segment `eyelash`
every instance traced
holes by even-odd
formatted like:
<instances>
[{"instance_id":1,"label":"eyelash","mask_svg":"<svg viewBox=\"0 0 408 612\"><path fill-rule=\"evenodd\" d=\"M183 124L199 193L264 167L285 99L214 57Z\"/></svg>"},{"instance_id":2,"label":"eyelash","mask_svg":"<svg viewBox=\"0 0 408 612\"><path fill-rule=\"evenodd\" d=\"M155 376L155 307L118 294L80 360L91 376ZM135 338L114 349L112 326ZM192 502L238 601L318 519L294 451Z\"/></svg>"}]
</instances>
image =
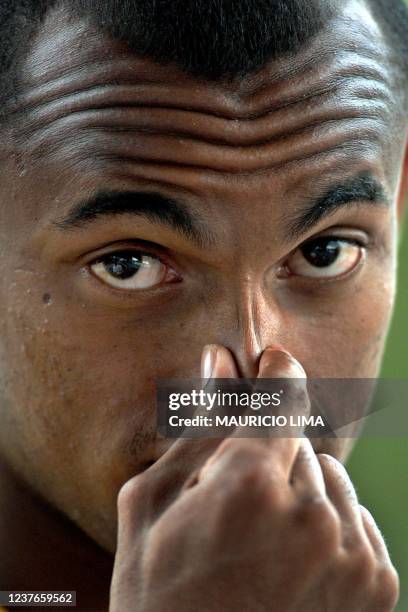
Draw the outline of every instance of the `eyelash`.
<instances>
[{"instance_id":1,"label":"eyelash","mask_svg":"<svg viewBox=\"0 0 408 612\"><path fill-rule=\"evenodd\" d=\"M346 237L341 235L329 234L322 234L307 240L294 249L289 257L295 252L303 249L309 245L314 243L322 239L329 241L335 241L345 243L356 246L361 248L365 248L369 245L355 238Z\"/></svg>"},{"instance_id":2,"label":"eyelash","mask_svg":"<svg viewBox=\"0 0 408 612\"><path fill-rule=\"evenodd\" d=\"M321 284L340 280L352 274L359 266L360 261L365 253L369 245L364 241L338 234L321 234L309 239L297 246L285 259L278 270L278 274L281 278L296 279L301 282ZM357 264L343 274L335 276L321 277L308 277L295 274L290 271L287 265L290 259L297 252L319 240L320 239L331 240L349 244L358 247L361 251L360 259ZM175 282L161 282L151 287L132 289L121 288L110 285L102 280L92 271L92 267L99 263L107 261L109 257L125 253L129 254L132 253L141 257L147 257L155 259L166 268L167 272L174 271L174 264L169 261L169 259L158 253L159 247L155 250L154 243L149 243L148 247L144 244L137 243L132 246L127 245L123 245L122 249L118 244L116 249L107 253L106 252L95 258L89 263L85 267L88 273L99 283L105 284L111 292L134 295L136 291L140 293L148 292L166 289L170 285ZM179 277L178 282L183 279Z\"/></svg>"},{"instance_id":3,"label":"eyelash","mask_svg":"<svg viewBox=\"0 0 408 612\"><path fill-rule=\"evenodd\" d=\"M341 234L329 234L322 234L312 237L296 247L285 259L282 263L278 273L280 278L289 279L303 283L312 283L316 285L321 285L328 283L338 282L350 276L357 270L364 259L366 253L370 246L370 242L365 240L360 240L354 237L345 236ZM319 278L318 276L312 277L303 276L293 273L290 269L288 263L297 253L309 245L312 245L322 239L328 242L332 241L354 246L359 249L359 254L357 262L348 270L341 274L329 276Z\"/></svg>"},{"instance_id":4,"label":"eyelash","mask_svg":"<svg viewBox=\"0 0 408 612\"><path fill-rule=\"evenodd\" d=\"M148 294L152 291L162 291L168 289L168 286L180 282L181 278L175 270L176 266L166 257L161 253L166 249L150 242L147 244L143 241L133 241L133 245L125 244L115 244L116 248L108 252L102 252L99 256L95 257L83 267L83 271L98 284L103 285L105 289L114 294L126 298L126 296L134 296L136 291L139 295ZM115 287L113 283L108 283L98 276L93 269L96 265L101 263L107 265L109 259L115 256L119 257L124 254L137 256L140 259L149 258L155 260L164 267L164 276L173 275L173 279L167 282L160 282L150 287L137 288ZM161 251L160 255L157 251Z\"/></svg>"}]
</instances>

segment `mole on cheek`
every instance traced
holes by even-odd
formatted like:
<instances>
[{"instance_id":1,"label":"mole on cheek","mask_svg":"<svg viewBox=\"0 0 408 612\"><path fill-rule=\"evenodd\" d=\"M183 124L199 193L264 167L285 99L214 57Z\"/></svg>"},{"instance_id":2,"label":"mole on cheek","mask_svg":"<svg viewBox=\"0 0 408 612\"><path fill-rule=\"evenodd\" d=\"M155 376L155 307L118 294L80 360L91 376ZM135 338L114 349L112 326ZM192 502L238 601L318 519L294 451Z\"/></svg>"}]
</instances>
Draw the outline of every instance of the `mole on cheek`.
<instances>
[{"instance_id":1,"label":"mole on cheek","mask_svg":"<svg viewBox=\"0 0 408 612\"><path fill-rule=\"evenodd\" d=\"M52 299L51 294L48 293L44 293L42 299L43 303L46 304L50 304L52 303Z\"/></svg>"}]
</instances>

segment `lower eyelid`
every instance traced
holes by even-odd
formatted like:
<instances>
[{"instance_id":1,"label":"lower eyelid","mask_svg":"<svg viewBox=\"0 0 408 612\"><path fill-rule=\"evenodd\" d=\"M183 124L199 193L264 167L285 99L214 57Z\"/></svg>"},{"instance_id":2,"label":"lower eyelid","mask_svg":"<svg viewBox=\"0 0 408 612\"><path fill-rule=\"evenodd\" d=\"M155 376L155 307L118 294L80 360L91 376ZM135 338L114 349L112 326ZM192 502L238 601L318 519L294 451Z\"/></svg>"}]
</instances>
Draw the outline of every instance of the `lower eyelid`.
<instances>
[{"instance_id":1,"label":"lower eyelid","mask_svg":"<svg viewBox=\"0 0 408 612\"><path fill-rule=\"evenodd\" d=\"M344 272L337 275L330 276L324 277L305 278L305 280L314 281L314 282L323 284L326 283L333 283L338 282L351 276L362 266L366 258L366 251L364 247L359 249L359 255L357 260L355 264L349 269Z\"/></svg>"},{"instance_id":2,"label":"lower eyelid","mask_svg":"<svg viewBox=\"0 0 408 612\"><path fill-rule=\"evenodd\" d=\"M317 236L315 240L309 240L299 247L283 262L278 271L278 276L283 279L290 279L308 282L322 283L327 282L340 280L352 274L364 262L367 249L367 245L356 239L341 237L331 235ZM320 238L324 238L329 241L332 240L341 243L357 247L358 256L356 252L356 261L352 264L350 268L341 273L326 276L322 273L321 277L318 275L297 273L291 270L290 263L296 254L303 258L306 264L318 270L319 266L313 266L312 262L308 262L302 251L308 244L311 245ZM334 261L332 265L336 265ZM323 266L321 269L324 270Z\"/></svg>"},{"instance_id":3,"label":"lower eyelid","mask_svg":"<svg viewBox=\"0 0 408 612\"><path fill-rule=\"evenodd\" d=\"M132 295L154 291L164 287L181 281L182 279L172 266L171 266L155 254L149 252L132 249L126 250L117 250L99 257L88 264L84 267L91 277L97 282L112 292L119 294L127 294ZM103 266L109 263L110 258L116 255L124 255L128 256L137 253L141 259L147 257L161 265L163 273L159 282L143 287L136 287L122 286L126 283L126 279L123 279L123 284L121 287L121 280L114 277L109 278L109 271L106 270L106 278L95 271L95 267L101 264ZM130 276L129 282L132 281Z\"/></svg>"}]
</instances>

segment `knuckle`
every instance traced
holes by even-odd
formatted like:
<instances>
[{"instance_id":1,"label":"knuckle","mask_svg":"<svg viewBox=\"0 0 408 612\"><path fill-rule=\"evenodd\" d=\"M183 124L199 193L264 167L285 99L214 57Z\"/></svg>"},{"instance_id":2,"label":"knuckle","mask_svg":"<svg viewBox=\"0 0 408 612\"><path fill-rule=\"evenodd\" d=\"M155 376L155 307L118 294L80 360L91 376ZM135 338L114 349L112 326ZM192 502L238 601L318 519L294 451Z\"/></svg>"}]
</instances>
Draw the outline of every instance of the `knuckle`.
<instances>
[{"instance_id":1,"label":"knuckle","mask_svg":"<svg viewBox=\"0 0 408 612\"><path fill-rule=\"evenodd\" d=\"M230 508L242 508L251 507L251 513L263 513L273 511L277 506L284 493L284 488L280 472L272 466L267 447L248 439L235 439L224 441L222 451L211 466L212 478L208 481L212 494L213 502L221 515L230 512Z\"/></svg>"},{"instance_id":2,"label":"knuckle","mask_svg":"<svg viewBox=\"0 0 408 612\"><path fill-rule=\"evenodd\" d=\"M233 461L246 461L250 458L260 454L260 446L252 440L248 438L243 438L231 437L226 439L225 439L220 447L224 456Z\"/></svg>"},{"instance_id":3,"label":"knuckle","mask_svg":"<svg viewBox=\"0 0 408 612\"><path fill-rule=\"evenodd\" d=\"M327 466L331 465L331 464L334 459L332 456L326 453L318 453L317 457L321 464L323 463L326 467L327 464Z\"/></svg>"},{"instance_id":4,"label":"knuckle","mask_svg":"<svg viewBox=\"0 0 408 612\"><path fill-rule=\"evenodd\" d=\"M117 499L117 503L118 515L124 519L128 517L133 517L135 510L144 494L145 488L145 478L143 474L141 474L127 481L120 489Z\"/></svg>"},{"instance_id":5,"label":"knuckle","mask_svg":"<svg viewBox=\"0 0 408 612\"><path fill-rule=\"evenodd\" d=\"M316 555L320 553L325 557L334 554L340 544L341 529L340 520L336 512L327 499L323 497L314 497L303 501L296 511L296 521L298 528L303 529L309 540L313 545L313 549Z\"/></svg>"},{"instance_id":6,"label":"knuckle","mask_svg":"<svg viewBox=\"0 0 408 612\"><path fill-rule=\"evenodd\" d=\"M368 523L376 527L376 524L374 519L370 511L364 505L360 504L359 503L359 508L360 512L365 519L366 519Z\"/></svg>"},{"instance_id":7,"label":"knuckle","mask_svg":"<svg viewBox=\"0 0 408 612\"><path fill-rule=\"evenodd\" d=\"M322 453L318 455L319 462L323 468L335 477L339 481L347 482L347 486L354 490L354 487L348 474L346 469L343 464L331 455Z\"/></svg>"},{"instance_id":8,"label":"knuckle","mask_svg":"<svg viewBox=\"0 0 408 612\"><path fill-rule=\"evenodd\" d=\"M228 476L226 470L220 470L220 476L221 480L217 479L212 483L211 488L213 492L213 510L220 517L239 512L253 515L270 514L279 510L283 489L281 481L277 476L273 476L270 464L265 456L248 455L244 450L234 449L234 456L235 461L233 468L228 470Z\"/></svg>"},{"instance_id":9,"label":"knuckle","mask_svg":"<svg viewBox=\"0 0 408 612\"><path fill-rule=\"evenodd\" d=\"M319 453L318 456L319 461L324 464L324 466L328 468L328 469L332 469L341 471L343 473L345 470L344 466L333 456L329 454L325 453Z\"/></svg>"},{"instance_id":10,"label":"knuckle","mask_svg":"<svg viewBox=\"0 0 408 612\"><path fill-rule=\"evenodd\" d=\"M229 480L225 491L232 497L245 497L253 502L255 497L258 501L267 497L270 493L269 488L270 480L268 471L264 461L252 461L241 466L238 472L233 475Z\"/></svg>"},{"instance_id":11,"label":"knuckle","mask_svg":"<svg viewBox=\"0 0 408 612\"><path fill-rule=\"evenodd\" d=\"M258 472L262 473L266 467L268 456L267 450L259 445L248 439L231 439L226 441L222 460L231 471L236 477L241 477L244 479L250 479L251 474Z\"/></svg>"},{"instance_id":12,"label":"knuckle","mask_svg":"<svg viewBox=\"0 0 408 612\"><path fill-rule=\"evenodd\" d=\"M362 544L358 549L354 551L350 560L349 572L350 580L355 588L363 589L364 588L370 587L374 580L377 568L377 561L374 554L369 545Z\"/></svg>"},{"instance_id":13,"label":"knuckle","mask_svg":"<svg viewBox=\"0 0 408 612\"><path fill-rule=\"evenodd\" d=\"M336 490L342 490L348 499L352 501L354 505L358 505L358 497L353 483L344 465L334 457L326 454L319 454L318 459L321 466L324 477L331 485Z\"/></svg>"},{"instance_id":14,"label":"knuckle","mask_svg":"<svg viewBox=\"0 0 408 612\"><path fill-rule=\"evenodd\" d=\"M391 612L395 607L399 598L399 592L400 586L398 574L393 565L384 566L378 571L376 585L376 591L373 597L373 605L376 612Z\"/></svg>"},{"instance_id":15,"label":"knuckle","mask_svg":"<svg viewBox=\"0 0 408 612\"><path fill-rule=\"evenodd\" d=\"M264 487L260 485L262 478L256 470L247 469L244 473L233 477L223 487L216 490L212 496L212 511L207 524L209 531L213 536L207 540L225 541L228 533L240 534L243 538L248 524L248 517L250 516L255 530L261 525L265 526L265 520L257 520L270 511L271 505Z\"/></svg>"}]
</instances>

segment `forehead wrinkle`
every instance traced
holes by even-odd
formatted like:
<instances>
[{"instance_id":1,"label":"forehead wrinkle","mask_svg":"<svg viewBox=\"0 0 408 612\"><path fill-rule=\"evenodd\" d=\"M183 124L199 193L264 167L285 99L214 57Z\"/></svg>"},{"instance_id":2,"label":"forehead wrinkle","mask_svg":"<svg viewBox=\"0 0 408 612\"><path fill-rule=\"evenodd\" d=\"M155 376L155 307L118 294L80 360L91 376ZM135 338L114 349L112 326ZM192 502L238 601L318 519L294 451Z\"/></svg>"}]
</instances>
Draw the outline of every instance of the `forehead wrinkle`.
<instances>
[{"instance_id":1,"label":"forehead wrinkle","mask_svg":"<svg viewBox=\"0 0 408 612\"><path fill-rule=\"evenodd\" d=\"M142 154L143 159L150 156L151 144L146 136L156 143L153 155L157 161L157 150L174 151L174 161L180 164L180 144L183 151L186 145L201 146L205 158L209 152L217 158L220 153L232 156L240 155L239 162L245 164L245 156L265 156L268 145L285 145L292 138L301 135L315 139L319 130L325 134L328 127L349 129L355 122L366 120L366 126L359 127L360 135L371 122L370 131L375 125L375 121L383 128L389 116L387 103L390 97L385 87L349 79L338 90L314 99L310 98L297 100L292 107L288 105L273 111L269 110L264 116L250 120L231 120L173 109L130 108L102 109L91 111L76 110L64 117L55 119L45 128L29 132L24 124L16 129L15 134L17 141L28 154L40 157L57 151L61 142L63 146L69 138L76 138L78 146L85 144L87 132L91 143L99 138L104 151L111 149L111 154L115 155L121 139L122 148L133 149L132 154L139 158L143 144L145 148ZM156 147L161 136L166 147ZM113 137L110 143L105 137L108 133ZM120 155L130 157L128 150L125 154L121 151ZM134 138L133 133L137 133L138 139ZM171 163L172 159L162 160ZM191 149L186 154L191 156Z\"/></svg>"},{"instance_id":2,"label":"forehead wrinkle","mask_svg":"<svg viewBox=\"0 0 408 612\"><path fill-rule=\"evenodd\" d=\"M107 83L129 83L143 94L150 87L150 99L145 99L146 103L155 104L155 100L171 107L180 95L182 105L188 104L190 108L225 116L232 119L251 118L258 114L264 114L267 109L293 102L297 99L333 89L347 74L375 79L388 83L390 76L385 55L379 39L374 42L370 38L376 28L368 28L359 22L357 32L358 46L354 37L350 41L350 26L346 21L346 30L336 46L332 27L322 31L322 36L302 53L288 59L274 60L258 73L231 83L208 83L187 75L179 69L171 69L130 53L123 44L114 41L92 28L84 46L82 36L79 42L75 38L75 27L73 37L68 46L65 61L61 61L67 36L63 36L62 49L48 40L45 52L41 45L41 35L37 43L37 54L45 56L40 59L36 58L36 48L34 44L25 72L25 85L15 110L26 112L48 102L69 96L73 91L88 90L94 85L108 98ZM44 70L43 61L51 61L51 68ZM41 66L34 79L35 67L38 62ZM68 31L73 29L72 21L68 20ZM83 22L79 22L79 28L85 31ZM47 36L56 38L51 29ZM78 56L71 48L76 46ZM70 77L61 77L61 71Z\"/></svg>"},{"instance_id":3,"label":"forehead wrinkle","mask_svg":"<svg viewBox=\"0 0 408 612\"><path fill-rule=\"evenodd\" d=\"M185 161L174 161L168 162L145 157L142 155L109 152L99 149L94 152L75 150L74 156L70 154L69 150L64 153L63 157L65 170L79 171L80 173L97 171L105 173L114 168L115 164L121 166L133 166L141 171L148 171L155 168L171 175L177 170L186 172L186 174L204 174L208 176L252 177L273 171L277 172L320 160L324 160L335 153L344 156L351 154L363 156L368 152L371 156L375 152L379 160L381 151L380 138L377 133L377 140L368 134L364 138L360 133L358 138L349 138L315 151L295 154L282 159L277 157L262 164L254 164L250 167L243 168L242 162L236 166L220 167L203 163L199 165ZM65 148L69 149L70 145L65 142Z\"/></svg>"},{"instance_id":4,"label":"forehead wrinkle","mask_svg":"<svg viewBox=\"0 0 408 612\"><path fill-rule=\"evenodd\" d=\"M383 103L382 109L386 115L386 101L391 107L392 101L391 93L384 83L367 77L359 80L348 78L333 86L290 100L282 100L280 104L272 104L262 113L258 113L250 117L236 118L224 117L214 113L206 113L191 108L162 106L157 102L153 105L146 105L139 100L119 99L116 95L115 102L105 98L102 100L99 95L94 96L88 92L82 92L69 98L35 108L26 118L26 121L19 122L16 132L17 138L28 137L32 134L53 123L77 115L80 122L88 110L92 126L96 126L99 118L101 127L106 126L105 115L113 118L112 127L131 130L136 126L138 117L143 117L143 113L150 113L142 119L141 127L150 121L154 126L154 117L161 117L160 110L172 115L171 121L177 122L178 117L184 126L179 131L193 134L204 120L208 125L215 124L217 136L223 133L234 141L234 133L244 141L244 135L248 129L251 133L277 115L277 121L288 112L302 111L305 105L311 114L321 113L323 118L331 103L336 109L346 98L348 106L353 101L368 104ZM381 116L380 107L371 111L376 113ZM89 111L95 111L96 123ZM125 117L125 122L120 126L121 117ZM114 121L114 111L116 111L117 121ZM322 111L317 107L324 104ZM205 137L204 130L200 134Z\"/></svg>"},{"instance_id":5,"label":"forehead wrinkle","mask_svg":"<svg viewBox=\"0 0 408 612\"><path fill-rule=\"evenodd\" d=\"M166 79L165 74L159 79L157 75L147 73L143 70L135 68L134 64L137 60L133 57L124 59L120 56L108 62L98 59L83 63L74 69L69 69L48 80L44 78L38 81L29 82L22 80L19 90L20 94L16 104L16 113L20 110L28 111L33 108L59 99L63 99L79 92L99 91L105 96L108 88L117 86L118 84L127 85L142 89L150 85L157 85L162 88L173 85L177 86L173 79ZM131 62L133 69L129 67Z\"/></svg>"},{"instance_id":6,"label":"forehead wrinkle","mask_svg":"<svg viewBox=\"0 0 408 612\"><path fill-rule=\"evenodd\" d=\"M48 138L66 138L72 130L78 129L124 131L155 134L161 133L203 142L245 147L266 144L284 136L304 132L324 122L349 118L376 118L385 121L389 118L392 101L392 93L381 79L371 80L365 74L365 78L343 77L338 84L323 89L324 93L313 92L290 101L282 100L273 109L273 103L265 112L250 119L232 119L184 108L152 107L143 107L138 99L133 106L124 106L93 108L100 100L97 94L97 102L87 96L71 99L66 108L63 101L59 103L53 112L41 110L31 114L26 122L19 122L14 129L14 139L22 146L30 146L35 153L41 155L42 144ZM303 123L303 106L307 112ZM156 125L155 119L162 117Z\"/></svg>"},{"instance_id":7,"label":"forehead wrinkle","mask_svg":"<svg viewBox=\"0 0 408 612\"><path fill-rule=\"evenodd\" d=\"M367 83L376 81L379 88L381 84L389 85L389 75L386 65L378 60L383 58L382 50L367 38L367 33L373 33L369 27L362 37L361 31L359 37L364 43L357 48L356 40L350 40L348 29L344 30L345 40L341 46L335 44L327 34L326 48L321 49L321 40L316 46L297 57L291 58L290 62L280 61L268 68L262 78L242 79L243 86L201 83L178 73L162 85L163 69L153 71L150 80L146 77L146 69L140 76L144 77L144 84L140 87L134 85L135 75L130 73L130 66L134 68L135 62L143 66L144 64L134 57L120 52L117 60L108 64L112 70L112 79L116 70L119 66L119 74L125 79L133 79L133 84L128 88L134 90L129 95L131 99L136 89L148 99L159 97L159 101L173 99L173 104L178 105L177 95L182 96L181 104L190 103L190 111L205 107L206 115L230 119L231 125L240 125L244 132L244 125L237 122L244 120L252 121L274 111L293 105L312 102L316 92L322 96L340 86L345 87L350 78L358 77ZM138 155L133 157L115 153L109 155L105 150L97 158L116 159L135 159L139 162L146 162L157 165L162 162ZM47 95L56 96L55 88L50 90L43 82L40 99L47 109ZM338 63L334 62L334 69L330 62L323 65L326 69L324 77L327 81L322 83L322 58L332 56ZM262 167L258 168L235 170L228 170L239 174L243 173L262 171ZM83 132L78 137L78 145L85 146L87 141ZM273 161L272 168L291 162L287 160ZM79 68L82 79L86 82L85 74L92 63L88 62L86 70ZM288 74L302 75L300 80L288 79ZM268 143L267 136L256 141L261 146ZM100 77L106 78L111 76L102 73L104 64L97 69L101 71ZM174 139L180 138L178 131L170 134ZM182 162L175 160L174 167L184 166ZM176 88L173 80L179 78L181 83ZM95 133L100 128L96 125L90 128ZM38 115L38 107L34 108L33 117ZM65 78L65 83L67 87L72 78ZM380 104L373 116L379 116ZM103 89L106 95L106 84L100 84ZM295 69L302 65L304 72ZM207 143L212 144L217 141L209 139ZM371 96L368 87L365 96ZM295 156L297 162L303 156ZM312 123L310 133L316 125ZM212 169L222 173L223 169ZM241 147L249 146L242 142ZM160 85L156 84L156 75ZM115 46L113 52L118 54ZM53 97L55 102L59 97ZM229 128L233 134L234 128ZM239 128L234 130L239 134ZM379 139L374 137L374 143ZM60 57L57 58L61 66ZM48 153L53 152L51 147Z\"/></svg>"},{"instance_id":8,"label":"forehead wrinkle","mask_svg":"<svg viewBox=\"0 0 408 612\"><path fill-rule=\"evenodd\" d=\"M103 82L98 82L98 75L92 74L83 82L68 81L68 87L34 90L30 91L21 96L15 107L10 110L10 117L14 115L23 117L30 114L34 117L50 108L53 113L60 106L66 105L74 110L83 103L100 108L117 104L129 106L146 104L154 107L187 108L192 112L200 112L228 119L252 119L263 116L268 112L293 104L300 100L311 99L334 91L353 77L382 86L390 86L387 72L381 64L371 62L365 63L363 57L357 53L358 61L340 61L337 53L337 65L325 66L323 74L320 63L314 66L313 74L303 73L300 79L288 78L277 80L272 74L267 86L263 83L250 95L236 96L232 91L225 93L219 84L200 84L193 88L191 82L182 85L164 81L158 84L153 80L138 80L133 72L130 82L118 70L114 71L116 85L110 84L110 75L104 70L100 77Z\"/></svg>"},{"instance_id":9,"label":"forehead wrinkle","mask_svg":"<svg viewBox=\"0 0 408 612\"><path fill-rule=\"evenodd\" d=\"M118 71L114 78L124 79L138 75L146 82L158 82L176 83L194 81L198 87L203 80L188 75L181 69L173 65L170 70L167 66L139 56L131 51L124 42L114 39L85 16L79 17L68 7L59 4L47 12L45 21L38 30L31 45L21 77L27 88L41 87L64 75L72 76L75 72L82 72L89 67L101 67L103 80L109 79L111 72ZM275 60L259 71L225 84L226 88L235 92L241 98L248 94L252 99L256 93L262 90L264 84L274 80L286 80L295 74L303 73L309 68L313 70L317 65L326 66L330 64L329 57L334 58L343 51L354 54L357 47L360 60L366 58L377 59L378 63L384 66L388 50L380 30L367 7L350 0L341 12L336 11L333 17L320 29L319 36L307 43L300 53L290 57L290 62L284 57Z\"/></svg>"},{"instance_id":10,"label":"forehead wrinkle","mask_svg":"<svg viewBox=\"0 0 408 612\"><path fill-rule=\"evenodd\" d=\"M58 154L60 147L70 142L79 147L81 142L86 146L87 134L90 141L96 142L99 135L104 142L101 146L105 152L111 150L111 154L121 148L120 140L129 157L133 152L138 159L143 151L142 141L148 144L145 148L146 156L151 148L149 138L155 142L165 142L163 146L154 146L154 151L171 150L171 145L176 146L179 151L181 143L183 148L190 146L201 147L206 158L210 149L214 151L214 161L221 156L233 155L236 161L244 164L247 158L256 154L265 156L267 149L273 145L275 157L279 147L284 148L289 140L295 147L298 141L292 142L298 136L315 140L318 131L322 137L335 130L349 130L356 125L360 136L362 135L361 122L366 133L371 122L370 132L374 132L375 123L378 122L377 133L386 126L386 107L370 104L363 112L361 108L349 104L348 108L343 109L340 118L336 106L332 111L309 116L307 121L299 114L286 125L283 118L279 121L274 121L267 131L263 128L255 132L251 129L247 132L243 126L237 125L238 130L230 132L218 124L214 125L212 131L207 130L203 133L194 133L188 128L177 130L177 124L169 119L165 128L153 125L132 125L114 124L109 113L104 123L99 116L95 124L91 123L89 117L85 117L83 123L77 120L72 125L72 115L68 119L68 124L61 125L61 121L41 131L39 137L32 134L30 139L24 139L24 150L38 159ZM98 147L94 146L94 153L98 154ZM200 165L199 154L195 165ZM112 135L111 142L104 137ZM190 152L186 149L186 157L190 157ZM171 162L170 157L161 161ZM139 140L134 141L134 133ZM181 161L179 152L176 157Z\"/></svg>"},{"instance_id":11,"label":"forehead wrinkle","mask_svg":"<svg viewBox=\"0 0 408 612\"><path fill-rule=\"evenodd\" d=\"M274 110L294 103L298 101L311 99L320 95L334 93L353 79L357 79L361 82L372 83L388 90L391 94L392 86L388 72L381 63L366 60L360 53L346 54L346 59L341 59L342 53L338 51L335 55L335 63L327 64L315 63L313 73L305 72L295 79L283 80L277 83L272 82L270 87L264 85L250 97L243 100L250 102L254 110L250 115L262 114L269 110Z\"/></svg>"},{"instance_id":12,"label":"forehead wrinkle","mask_svg":"<svg viewBox=\"0 0 408 612\"><path fill-rule=\"evenodd\" d=\"M94 177L100 187L102 176L107 181L107 185L122 189L124 185L130 184L151 186L157 182L159 190L161 182L177 200L178 191L185 192L185 199L197 198L200 203L203 197L210 203L221 197L222 202L231 189L240 197L244 194L250 194L261 186L264 197L271 201L276 195L276 184L284 198L289 201L298 198L299 191L313 194L317 184L323 180L328 182L331 176L335 179L341 179L349 173L354 173L358 170L372 172L388 185L378 152L370 143L361 143L357 146L353 143L307 160L290 162L271 170L263 169L251 172L243 171L232 174L227 172L201 171L194 168L186 168L153 164L136 163L132 160L110 160L109 164L102 160L97 166L86 157L78 169L81 176ZM72 170L76 170L76 164L72 163Z\"/></svg>"},{"instance_id":13,"label":"forehead wrinkle","mask_svg":"<svg viewBox=\"0 0 408 612\"><path fill-rule=\"evenodd\" d=\"M289 61L281 59L265 69L261 78L254 76L242 80L240 85L231 85L200 83L179 72L169 77L172 71L136 57L121 44L112 41L88 25L81 24L81 35L78 39L77 24L68 21L70 35L66 36L64 28L49 42L47 50L41 49L41 44L37 44L37 56L34 50L26 72L27 82L35 86L16 111L31 120L31 126L24 122L18 123L18 128L27 127L26 131L14 132L22 139L30 135L30 129L41 125L41 113L53 117L63 117L65 112L76 113L76 104L81 105L81 100L73 99L71 88L75 79L82 83L87 105L112 105L106 80L131 82L127 89L128 101L122 99L115 105L135 105L134 97L137 93L136 107L143 101L151 107L172 102L173 108L189 104L189 111L193 113L202 108L208 116L224 117L232 122L227 129L232 132L223 142L245 146L243 135L246 126L238 121L254 120L281 108L293 106L333 92L353 77L383 86L389 85L385 47L380 39L373 40L373 33L380 33L374 21L353 23L352 10L348 17L337 19L340 26L336 36L332 36L333 24L324 31L321 38ZM357 26L358 52L355 38L349 34L353 25ZM66 47L68 53L67 62L60 62L60 55ZM261 136L251 142L266 143L269 136ZM94 87L89 84L89 79L105 81ZM87 45L82 44L83 35L88 32ZM183 132L172 131L173 137L183 136ZM341 44L334 44L339 38L339 31L342 35ZM203 141L216 142L212 137ZM28 76L37 73L35 80ZM368 86L366 96L371 95ZM112 61L112 52L117 55ZM150 133L157 134L153 127ZM301 74L300 82L295 79ZM135 85L135 79L142 82ZM116 88L112 87L112 97Z\"/></svg>"},{"instance_id":14,"label":"forehead wrinkle","mask_svg":"<svg viewBox=\"0 0 408 612\"><path fill-rule=\"evenodd\" d=\"M170 181L168 177L161 176L147 177L140 173L133 173L125 167L120 167L112 173L113 181L112 185L118 185L118 187L112 190L121 191L123 182L134 184L133 191L148 190L163 192L167 195L176 200L180 199L185 202L197 202L201 197L201 190L183 181Z\"/></svg>"}]
</instances>

